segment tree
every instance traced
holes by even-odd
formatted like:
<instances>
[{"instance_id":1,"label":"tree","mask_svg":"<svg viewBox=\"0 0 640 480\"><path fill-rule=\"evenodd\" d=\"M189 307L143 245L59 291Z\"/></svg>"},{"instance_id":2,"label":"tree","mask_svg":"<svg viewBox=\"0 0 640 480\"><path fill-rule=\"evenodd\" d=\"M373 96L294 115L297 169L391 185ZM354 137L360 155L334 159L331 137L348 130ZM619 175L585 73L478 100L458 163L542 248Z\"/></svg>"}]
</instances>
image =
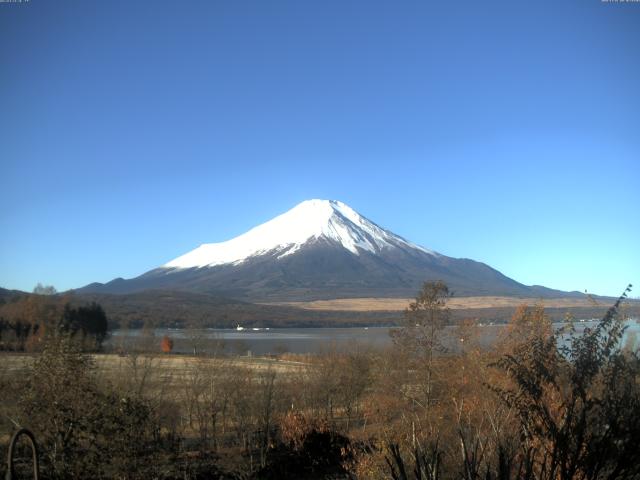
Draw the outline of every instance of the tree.
<instances>
[{"instance_id":1,"label":"tree","mask_svg":"<svg viewBox=\"0 0 640 480\"><path fill-rule=\"evenodd\" d=\"M56 330L48 327L54 327L58 322L63 311L62 304L59 298L55 297L38 295L19 296L5 305L0 306L0 349L19 350L38 350L47 330Z\"/></svg>"},{"instance_id":2,"label":"tree","mask_svg":"<svg viewBox=\"0 0 640 480\"><path fill-rule=\"evenodd\" d=\"M543 338L549 338L553 333L552 321L546 313L543 305L539 304L531 306L525 304L518 307L512 316L510 321L500 333L498 341L498 350L504 354L510 354L516 346L527 343L528 339Z\"/></svg>"},{"instance_id":3,"label":"tree","mask_svg":"<svg viewBox=\"0 0 640 480\"><path fill-rule=\"evenodd\" d=\"M371 381L370 363L371 359L363 353L357 350L356 345L352 345L350 352L345 354L340 357L338 365L339 369L338 376L338 397L342 405L347 422L345 428L348 431L355 413L357 413L360 400Z\"/></svg>"},{"instance_id":4,"label":"tree","mask_svg":"<svg viewBox=\"0 0 640 480\"><path fill-rule=\"evenodd\" d=\"M310 401L318 410L321 417L326 421L333 422L334 418L334 412L339 394L339 376L340 370L339 359L340 355L335 351L335 344L332 347L321 354L316 360L313 367L308 376L308 389L311 396Z\"/></svg>"},{"instance_id":5,"label":"tree","mask_svg":"<svg viewBox=\"0 0 640 480\"><path fill-rule=\"evenodd\" d=\"M162 339L161 344L161 348L164 353L169 353L172 351L173 347L173 340L169 337L166 334Z\"/></svg>"},{"instance_id":6,"label":"tree","mask_svg":"<svg viewBox=\"0 0 640 480\"><path fill-rule=\"evenodd\" d=\"M422 392L421 397L412 399L424 408L428 409L433 399L433 367L434 355L445 350L442 340L442 331L445 325L449 323L450 317L450 312L447 306L447 302L451 295L446 284L441 281L430 281L424 283L414 302L405 310L401 328L392 330L390 334L395 345L403 349L409 357L408 361L413 363L422 378L417 381Z\"/></svg>"},{"instance_id":7,"label":"tree","mask_svg":"<svg viewBox=\"0 0 640 480\"><path fill-rule=\"evenodd\" d=\"M44 286L40 283L39 283L34 287L33 292L34 294L45 295L54 295L58 292L57 291L54 286Z\"/></svg>"},{"instance_id":8,"label":"tree","mask_svg":"<svg viewBox=\"0 0 640 480\"><path fill-rule=\"evenodd\" d=\"M63 313L58 325L58 332L70 335L72 338L81 333L83 339L89 338L95 340L95 348L100 348L107 335L108 329L108 323L105 312L99 304L93 302L87 306L72 307L68 302L65 306Z\"/></svg>"},{"instance_id":9,"label":"tree","mask_svg":"<svg viewBox=\"0 0 640 480\"><path fill-rule=\"evenodd\" d=\"M259 443L260 455L260 466L264 467L266 463L266 454L271 441L274 419L274 415L278 394L276 380L276 371L269 367L266 371L262 372L257 375L256 390L255 394L256 400L256 415L258 423L258 430L260 433Z\"/></svg>"}]
</instances>

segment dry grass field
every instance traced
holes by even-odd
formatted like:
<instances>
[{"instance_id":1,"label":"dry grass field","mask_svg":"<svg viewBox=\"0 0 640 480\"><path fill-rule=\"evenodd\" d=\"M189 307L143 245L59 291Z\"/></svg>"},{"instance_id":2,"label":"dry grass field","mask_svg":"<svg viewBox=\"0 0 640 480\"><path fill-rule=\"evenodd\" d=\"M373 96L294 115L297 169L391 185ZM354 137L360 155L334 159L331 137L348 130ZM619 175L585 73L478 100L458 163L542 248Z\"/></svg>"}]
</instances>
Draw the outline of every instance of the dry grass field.
<instances>
[{"instance_id":1,"label":"dry grass field","mask_svg":"<svg viewBox=\"0 0 640 480\"><path fill-rule=\"evenodd\" d=\"M587 298L561 298L551 299L484 296L476 297L453 297L447 303L449 308L459 310L469 309L515 307L524 304L541 304L547 308L561 308L607 306L599 301ZM323 300L300 302L291 302L269 303L273 305L291 306L310 310L357 311L397 311L404 310L413 299L401 298L348 298L346 299Z\"/></svg>"},{"instance_id":2,"label":"dry grass field","mask_svg":"<svg viewBox=\"0 0 640 480\"><path fill-rule=\"evenodd\" d=\"M243 367L259 372L270 369L279 374L297 372L307 368L307 363L289 360L279 360L261 357L229 357L219 358L197 357L185 355L160 354L156 355L138 355L134 357L137 364L151 366L154 371L161 372L163 377L171 377L179 379L196 366L208 368ZM116 378L120 375L130 373L132 362L132 356L123 356L116 354L93 354L92 356L99 373L103 374L107 377ZM0 376L8 372L24 371L37 354L9 353L5 352L0 355L0 361L2 365L0 369Z\"/></svg>"}]
</instances>

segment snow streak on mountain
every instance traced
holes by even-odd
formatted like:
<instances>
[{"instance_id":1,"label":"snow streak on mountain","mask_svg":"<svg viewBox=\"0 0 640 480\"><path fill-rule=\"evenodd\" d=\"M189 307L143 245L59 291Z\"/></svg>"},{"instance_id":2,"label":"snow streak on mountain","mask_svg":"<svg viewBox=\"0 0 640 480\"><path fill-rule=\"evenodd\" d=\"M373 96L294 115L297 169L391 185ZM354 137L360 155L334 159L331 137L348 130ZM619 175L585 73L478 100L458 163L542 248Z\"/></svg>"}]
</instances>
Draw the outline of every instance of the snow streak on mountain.
<instances>
[{"instance_id":1,"label":"snow streak on mountain","mask_svg":"<svg viewBox=\"0 0 640 480\"><path fill-rule=\"evenodd\" d=\"M347 205L339 201L314 199L302 202L287 212L231 240L220 243L203 244L194 250L167 263L163 267L176 268L211 267L226 264L239 264L251 257L272 253L279 259L296 252L305 244L323 239L334 241L356 256L362 251L377 253L384 249L407 247L437 256L436 253L413 244L398 236L382 228L359 214Z\"/></svg>"}]
</instances>

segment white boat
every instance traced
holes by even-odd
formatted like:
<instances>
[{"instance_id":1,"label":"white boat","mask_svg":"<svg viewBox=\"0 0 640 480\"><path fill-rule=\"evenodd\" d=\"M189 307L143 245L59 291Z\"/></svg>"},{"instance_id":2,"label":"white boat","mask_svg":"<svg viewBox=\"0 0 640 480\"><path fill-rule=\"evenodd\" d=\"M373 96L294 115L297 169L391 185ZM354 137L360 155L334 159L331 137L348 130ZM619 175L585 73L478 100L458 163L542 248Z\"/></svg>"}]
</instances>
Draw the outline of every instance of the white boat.
<instances>
[{"instance_id":1,"label":"white boat","mask_svg":"<svg viewBox=\"0 0 640 480\"><path fill-rule=\"evenodd\" d=\"M238 324L236 328L237 331L241 331L244 330L244 327L243 327Z\"/></svg>"}]
</instances>

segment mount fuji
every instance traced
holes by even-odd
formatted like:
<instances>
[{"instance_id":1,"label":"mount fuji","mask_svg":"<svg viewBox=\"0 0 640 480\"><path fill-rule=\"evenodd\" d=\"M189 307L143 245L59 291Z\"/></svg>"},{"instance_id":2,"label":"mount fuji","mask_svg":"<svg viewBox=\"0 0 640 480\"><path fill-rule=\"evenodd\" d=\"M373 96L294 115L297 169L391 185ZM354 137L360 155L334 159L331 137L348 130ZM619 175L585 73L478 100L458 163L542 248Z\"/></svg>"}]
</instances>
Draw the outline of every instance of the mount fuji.
<instances>
[{"instance_id":1,"label":"mount fuji","mask_svg":"<svg viewBox=\"0 0 640 480\"><path fill-rule=\"evenodd\" d=\"M331 200L309 200L237 237L224 242L204 244L138 277L126 280L119 278L105 284L93 283L77 291L81 293L101 293L124 294L153 289L179 290L228 296L251 301L305 300L359 297L411 297L426 280L444 280L456 296L487 295L556 297L568 294L538 286L526 286L477 261L449 257L415 244L375 224L342 202Z\"/></svg>"}]
</instances>

